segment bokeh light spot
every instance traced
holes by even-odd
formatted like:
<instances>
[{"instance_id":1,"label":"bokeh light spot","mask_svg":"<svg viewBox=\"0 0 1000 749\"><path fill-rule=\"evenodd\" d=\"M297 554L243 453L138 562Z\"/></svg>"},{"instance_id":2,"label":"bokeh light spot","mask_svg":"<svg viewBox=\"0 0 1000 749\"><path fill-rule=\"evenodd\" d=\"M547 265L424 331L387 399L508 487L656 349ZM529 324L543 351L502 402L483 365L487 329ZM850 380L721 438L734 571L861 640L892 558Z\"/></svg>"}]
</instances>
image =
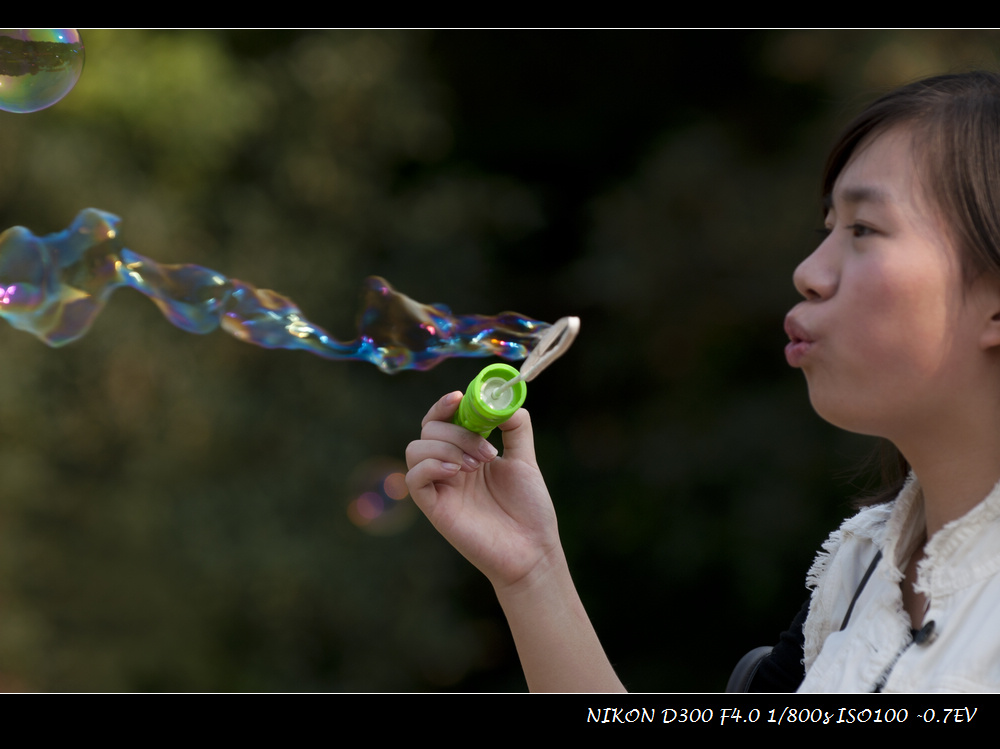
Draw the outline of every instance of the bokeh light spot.
<instances>
[{"instance_id":1,"label":"bokeh light spot","mask_svg":"<svg viewBox=\"0 0 1000 749\"><path fill-rule=\"evenodd\" d=\"M394 472L385 477L383 484L384 491L387 496L395 500L402 500L408 497L408 489L405 482L405 478L404 474L398 472Z\"/></svg>"},{"instance_id":2,"label":"bokeh light spot","mask_svg":"<svg viewBox=\"0 0 1000 749\"><path fill-rule=\"evenodd\" d=\"M346 512L350 522L372 535L381 536L394 535L403 531L411 525L417 514L412 503L404 500L409 496L404 477L405 465L396 458L378 457L364 462L355 469L348 482L350 500L347 505Z\"/></svg>"}]
</instances>

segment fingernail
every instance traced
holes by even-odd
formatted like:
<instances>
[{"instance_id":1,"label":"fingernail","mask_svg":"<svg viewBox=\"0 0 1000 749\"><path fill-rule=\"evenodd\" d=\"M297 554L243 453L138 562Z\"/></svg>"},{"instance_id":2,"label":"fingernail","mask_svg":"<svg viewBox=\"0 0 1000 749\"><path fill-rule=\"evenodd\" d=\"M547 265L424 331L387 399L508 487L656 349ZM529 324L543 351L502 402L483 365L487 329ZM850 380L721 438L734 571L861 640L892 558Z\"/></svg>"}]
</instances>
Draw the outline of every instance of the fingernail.
<instances>
[{"instance_id":1,"label":"fingernail","mask_svg":"<svg viewBox=\"0 0 1000 749\"><path fill-rule=\"evenodd\" d=\"M441 464L445 470L453 472L460 470L461 466L457 464L449 462L445 462Z\"/></svg>"},{"instance_id":2,"label":"fingernail","mask_svg":"<svg viewBox=\"0 0 1000 749\"><path fill-rule=\"evenodd\" d=\"M463 457L464 462L468 468L473 469L473 470L479 467L480 461L469 455L466 453Z\"/></svg>"},{"instance_id":3,"label":"fingernail","mask_svg":"<svg viewBox=\"0 0 1000 749\"><path fill-rule=\"evenodd\" d=\"M484 442L480 449L480 453L487 462L497 457L498 451L490 442Z\"/></svg>"}]
</instances>

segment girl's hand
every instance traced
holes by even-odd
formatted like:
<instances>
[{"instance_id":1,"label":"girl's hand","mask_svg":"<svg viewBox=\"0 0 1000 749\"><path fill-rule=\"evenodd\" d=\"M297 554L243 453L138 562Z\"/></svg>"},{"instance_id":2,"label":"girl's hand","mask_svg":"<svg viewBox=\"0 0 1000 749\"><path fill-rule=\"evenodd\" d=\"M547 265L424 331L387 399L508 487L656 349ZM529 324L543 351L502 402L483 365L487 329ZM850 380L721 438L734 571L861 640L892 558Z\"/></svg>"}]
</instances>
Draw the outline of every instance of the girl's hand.
<instances>
[{"instance_id":1,"label":"girl's hand","mask_svg":"<svg viewBox=\"0 0 1000 749\"><path fill-rule=\"evenodd\" d=\"M510 625L529 688L533 691L624 691L601 646L573 584L559 540L554 509L535 459L529 414L523 408L498 428L503 431L504 453L500 458L485 439L450 422L463 396L455 391L435 403L422 422L421 439L410 444L406 452L409 469L406 479L413 500L448 541L491 580Z\"/></svg>"},{"instance_id":2,"label":"girl's hand","mask_svg":"<svg viewBox=\"0 0 1000 749\"><path fill-rule=\"evenodd\" d=\"M406 455L409 470L406 481L414 501L440 533L499 589L530 580L533 572L547 569L551 562L562 559L554 508L535 459L529 413L522 408L498 428L503 432L504 454L498 458L496 449L480 436L452 423L451 419L462 399L462 392L453 392L440 399L429 411L422 422L421 438L407 446Z\"/></svg>"}]
</instances>

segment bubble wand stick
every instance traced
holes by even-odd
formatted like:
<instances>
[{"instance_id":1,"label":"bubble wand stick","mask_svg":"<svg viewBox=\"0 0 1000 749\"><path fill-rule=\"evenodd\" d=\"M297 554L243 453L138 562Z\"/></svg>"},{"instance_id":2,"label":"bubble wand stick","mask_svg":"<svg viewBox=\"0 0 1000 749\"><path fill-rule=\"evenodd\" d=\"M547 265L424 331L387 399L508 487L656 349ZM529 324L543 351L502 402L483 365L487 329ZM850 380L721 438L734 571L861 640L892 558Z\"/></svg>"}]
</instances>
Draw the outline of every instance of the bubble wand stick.
<instances>
[{"instance_id":1,"label":"bubble wand stick","mask_svg":"<svg viewBox=\"0 0 1000 749\"><path fill-rule=\"evenodd\" d=\"M486 438L498 426L509 419L523 404L526 398L526 383L534 378L566 352L576 338L580 328L579 317L563 317L552 325L542 336L534 349L523 362L520 372L507 364L497 363L485 367L468 387L453 420L457 424Z\"/></svg>"}]
</instances>

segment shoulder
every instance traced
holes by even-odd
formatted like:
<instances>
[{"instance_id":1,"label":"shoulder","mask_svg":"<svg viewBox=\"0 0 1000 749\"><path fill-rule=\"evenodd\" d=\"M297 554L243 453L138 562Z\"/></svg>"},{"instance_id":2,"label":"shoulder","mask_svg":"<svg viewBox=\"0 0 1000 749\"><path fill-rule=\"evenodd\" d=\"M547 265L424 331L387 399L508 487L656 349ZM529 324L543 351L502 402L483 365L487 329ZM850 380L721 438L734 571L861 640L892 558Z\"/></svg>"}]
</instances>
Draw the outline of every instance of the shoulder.
<instances>
[{"instance_id":1,"label":"shoulder","mask_svg":"<svg viewBox=\"0 0 1000 749\"><path fill-rule=\"evenodd\" d=\"M866 507L844 521L828 538L817 555L807 575L807 588L815 591L834 566L842 573L848 573L841 565L849 564L852 558L860 554L868 559L856 580L860 580L873 554L872 550L882 551L903 533L906 525L917 519L922 503L922 491L916 477L911 472L898 496L892 501Z\"/></svg>"},{"instance_id":2,"label":"shoulder","mask_svg":"<svg viewBox=\"0 0 1000 749\"><path fill-rule=\"evenodd\" d=\"M829 572L835 561L840 567L850 557L854 557L862 551L868 552L873 548L880 550L884 548L887 529L895 501L861 509L858 513L844 521L839 528L833 531L819 550L807 575L806 587L815 591Z\"/></svg>"},{"instance_id":3,"label":"shoulder","mask_svg":"<svg viewBox=\"0 0 1000 749\"><path fill-rule=\"evenodd\" d=\"M876 556L885 548L890 524L897 501L864 508L843 522L839 528L831 533L816 556L806 578L806 585L811 591L808 617L804 629L804 664L807 671L815 661L828 636L839 630L861 582Z\"/></svg>"}]
</instances>

